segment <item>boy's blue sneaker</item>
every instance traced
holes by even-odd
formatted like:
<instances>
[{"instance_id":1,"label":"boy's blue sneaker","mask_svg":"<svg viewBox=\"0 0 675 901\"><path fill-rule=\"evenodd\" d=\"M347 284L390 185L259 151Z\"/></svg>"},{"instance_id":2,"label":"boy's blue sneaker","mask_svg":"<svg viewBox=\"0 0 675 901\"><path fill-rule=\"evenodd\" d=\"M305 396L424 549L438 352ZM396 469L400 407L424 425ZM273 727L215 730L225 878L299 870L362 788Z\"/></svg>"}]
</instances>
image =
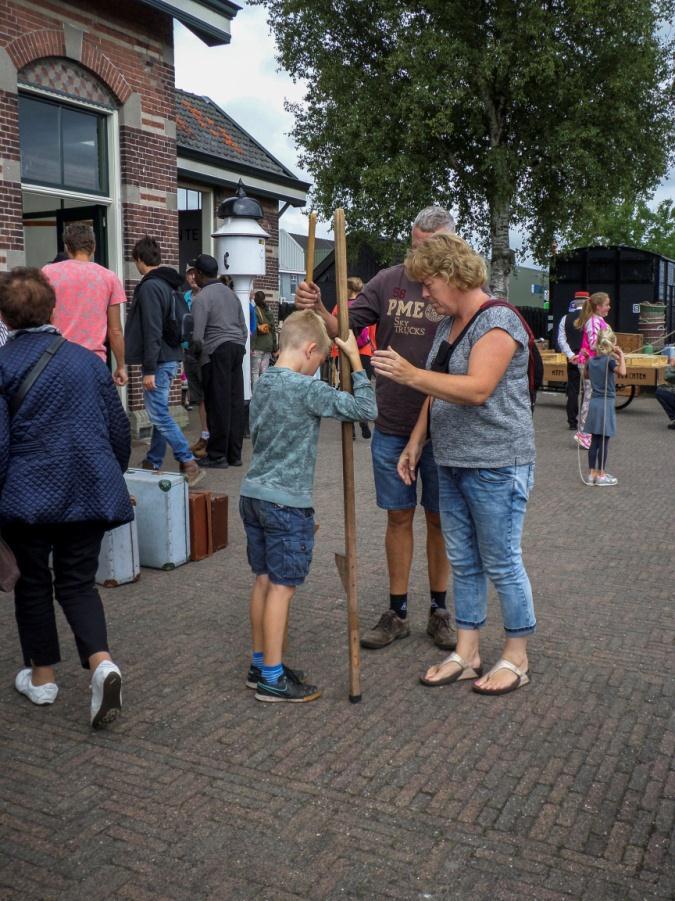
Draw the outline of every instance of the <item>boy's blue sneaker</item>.
<instances>
[{"instance_id":1,"label":"boy's blue sneaker","mask_svg":"<svg viewBox=\"0 0 675 901\"><path fill-rule=\"evenodd\" d=\"M262 681L258 683L255 696L256 700L267 702L284 702L299 703L313 701L321 696L320 690L315 686L294 682L285 675L272 685Z\"/></svg>"},{"instance_id":2,"label":"boy's blue sneaker","mask_svg":"<svg viewBox=\"0 0 675 901\"><path fill-rule=\"evenodd\" d=\"M246 679L246 686L251 689L256 689L259 682L262 682L262 672L260 668L252 664L249 669ZM303 684L305 679L305 673L301 670L293 670L282 663L284 675L289 680L298 684Z\"/></svg>"}]
</instances>

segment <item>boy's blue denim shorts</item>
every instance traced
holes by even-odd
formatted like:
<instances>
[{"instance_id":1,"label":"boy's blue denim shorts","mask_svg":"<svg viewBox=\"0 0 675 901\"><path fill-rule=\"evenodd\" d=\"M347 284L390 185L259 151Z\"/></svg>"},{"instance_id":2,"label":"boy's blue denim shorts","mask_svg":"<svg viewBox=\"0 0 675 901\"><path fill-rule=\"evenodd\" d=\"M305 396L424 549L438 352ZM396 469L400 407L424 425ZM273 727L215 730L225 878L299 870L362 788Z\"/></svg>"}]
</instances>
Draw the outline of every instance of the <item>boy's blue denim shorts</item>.
<instances>
[{"instance_id":1,"label":"boy's blue denim shorts","mask_svg":"<svg viewBox=\"0 0 675 901\"><path fill-rule=\"evenodd\" d=\"M267 575L272 583L292 587L301 585L309 573L314 543L314 508L299 508L286 506L263 500L240 496L240 513L247 536L247 553L248 561L255 575Z\"/></svg>"},{"instance_id":2,"label":"boy's blue denim shorts","mask_svg":"<svg viewBox=\"0 0 675 901\"><path fill-rule=\"evenodd\" d=\"M406 485L397 473L397 466L400 455L408 443L408 437L386 434L375 428L372 435L371 448L377 506L382 509L389 510L415 509L417 505L417 481L422 480L421 504L426 511L433 513L439 513L438 469L433 454L431 441L426 442L417 469L417 477L412 485Z\"/></svg>"}]
</instances>

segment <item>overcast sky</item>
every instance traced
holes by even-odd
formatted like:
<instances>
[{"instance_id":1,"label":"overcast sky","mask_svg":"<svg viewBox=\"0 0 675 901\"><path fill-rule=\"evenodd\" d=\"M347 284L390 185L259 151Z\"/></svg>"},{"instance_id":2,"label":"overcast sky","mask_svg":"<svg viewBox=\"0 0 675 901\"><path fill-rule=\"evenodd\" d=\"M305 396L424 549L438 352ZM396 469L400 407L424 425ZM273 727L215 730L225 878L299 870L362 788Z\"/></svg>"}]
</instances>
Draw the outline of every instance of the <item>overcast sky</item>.
<instances>
[{"instance_id":1,"label":"overcast sky","mask_svg":"<svg viewBox=\"0 0 675 901\"><path fill-rule=\"evenodd\" d=\"M302 84L294 84L288 76L276 66L274 41L267 28L265 10L260 7L244 6L232 22L232 42L227 46L209 48L180 24L175 24L175 62L177 87L197 94L209 96L272 154L300 177L310 180L297 164L298 154L289 133L293 125L293 118L284 108L284 100L301 100L304 92ZM300 210L289 208L279 224L288 231L306 233L307 219ZM675 172L671 172L656 193L655 202L675 196ZM317 232L320 236L331 237L328 223L319 223ZM511 243L516 251L521 245L521 237L513 231ZM527 265L528 259L520 255L518 262Z\"/></svg>"}]
</instances>

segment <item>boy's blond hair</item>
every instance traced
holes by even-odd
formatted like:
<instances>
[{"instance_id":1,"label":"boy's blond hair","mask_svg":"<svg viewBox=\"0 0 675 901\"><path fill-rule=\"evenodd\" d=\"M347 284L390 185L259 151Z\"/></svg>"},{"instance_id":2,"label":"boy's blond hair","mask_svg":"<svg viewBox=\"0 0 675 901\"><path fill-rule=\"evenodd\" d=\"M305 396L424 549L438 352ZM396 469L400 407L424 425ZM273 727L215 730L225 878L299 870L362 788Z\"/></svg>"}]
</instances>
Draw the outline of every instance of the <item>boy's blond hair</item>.
<instances>
[{"instance_id":1,"label":"boy's blond hair","mask_svg":"<svg viewBox=\"0 0 675 901\"><path fill-rule=\"evenodd\" d=\"M420 282L428 278L439 277L456 288L466 291L482 287L487 279L487 270L484 260L461 238L454 234L439 233L430 237L408 252L405 262L406 273L411 280Z\"/></svg>"},{"instance_id":2,"label":"boy's blond hair","mask_svg":"<svg viewBox=\"0 0 675 901\"><path fill-rule=\"evenodd\" d=\"M608 355L612 353L616 346L617 342L616 336L611 328L607 327L599 331L596 343L596 355Z\"/></svg>"},{"instance_id":3,"label":"boy's blond hair","mask_svg":"<svg viewBox=\"0 0 675 901\"><path fill-rule=\"evenodd\" d=\"M332 343L322 319L311 310L293 312L284 322L280 333L279 344L280 351L298 349L306 342L315 342L318 350L325 356L329 353Z\"/></svg>"}]
</instances>

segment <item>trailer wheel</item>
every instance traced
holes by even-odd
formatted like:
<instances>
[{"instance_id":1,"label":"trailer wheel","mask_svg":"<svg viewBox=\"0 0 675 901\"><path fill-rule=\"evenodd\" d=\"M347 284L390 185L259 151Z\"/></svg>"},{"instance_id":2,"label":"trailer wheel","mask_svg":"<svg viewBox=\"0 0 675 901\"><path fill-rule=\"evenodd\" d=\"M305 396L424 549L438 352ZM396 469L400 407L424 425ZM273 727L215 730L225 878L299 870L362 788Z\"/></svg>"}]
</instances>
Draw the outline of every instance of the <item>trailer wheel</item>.
<instances>
[{"instance_id":1,"label":"trailer wheel","mask_svg":"<svg viewBox=\"0 0 675 901\"><path fill-rule=\"evenodd\" d=\"M618 388L624 387L626 388L630 388L630 393L623 395L617 394L615 400L615 409L620 410L625 409L632 401L636 395L637 389L635 385L625 386L617 385Z\"/></svg>"}]
</instances>

